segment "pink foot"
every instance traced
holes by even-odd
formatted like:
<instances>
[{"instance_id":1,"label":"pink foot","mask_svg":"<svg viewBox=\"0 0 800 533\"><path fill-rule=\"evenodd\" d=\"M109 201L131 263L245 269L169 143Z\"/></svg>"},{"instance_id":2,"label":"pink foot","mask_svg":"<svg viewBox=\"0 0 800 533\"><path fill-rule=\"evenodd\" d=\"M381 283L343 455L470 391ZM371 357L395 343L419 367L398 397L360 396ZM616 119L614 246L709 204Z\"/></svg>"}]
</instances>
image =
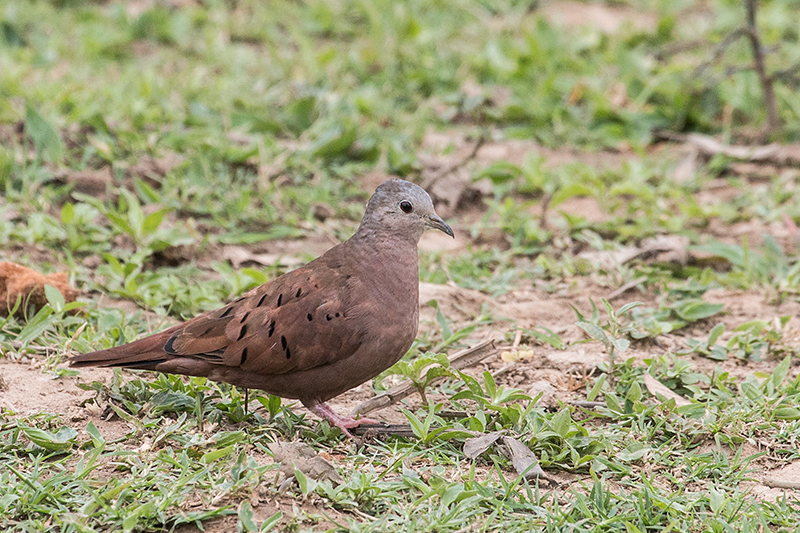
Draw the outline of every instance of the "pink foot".
<instances>
[{"instance_id":1,"label":"pink foot","mask_svg":"<svg viewBox=\"0 0 800 533\"><path fill-rule=\"evenodd\" d=\"M312 409L318 416L329 421L332 425L338 427L346 436L353 438L353 435L347 430L356 427L362 424L379 424L380 422L376 420L364 417L357 419L337 414L326 402L313 405Z\"/></svg>"}]
</instances>

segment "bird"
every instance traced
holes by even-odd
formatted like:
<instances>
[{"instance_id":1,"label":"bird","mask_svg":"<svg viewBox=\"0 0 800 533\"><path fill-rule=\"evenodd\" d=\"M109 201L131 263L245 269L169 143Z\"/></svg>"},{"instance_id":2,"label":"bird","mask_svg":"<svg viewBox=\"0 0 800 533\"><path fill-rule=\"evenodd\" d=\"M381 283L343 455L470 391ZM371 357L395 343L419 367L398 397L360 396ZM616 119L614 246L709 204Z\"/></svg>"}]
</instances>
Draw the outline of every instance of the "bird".
<instances>
[{"instance_id":1,"label":"bird","mask_svg":"<svg viewBox=\"0 0 800 533\"><path fill-rule=\"evenodd\" d=\"M455 238L452 228L436 213L431 197L419 185L394 177L379 185L367 203L363 219L353 235L312 261L255 288L225 306L130 343L69 358L70 367L120 367L207 378L245 388L259 389L282 398L297 399L308 409L352 437L348 429L378 421L339 415L326 402L374 377L402 359L416 338L419 322L419 286L418 243L425 229L432 228Z\"/></svg>"}]
</instances>

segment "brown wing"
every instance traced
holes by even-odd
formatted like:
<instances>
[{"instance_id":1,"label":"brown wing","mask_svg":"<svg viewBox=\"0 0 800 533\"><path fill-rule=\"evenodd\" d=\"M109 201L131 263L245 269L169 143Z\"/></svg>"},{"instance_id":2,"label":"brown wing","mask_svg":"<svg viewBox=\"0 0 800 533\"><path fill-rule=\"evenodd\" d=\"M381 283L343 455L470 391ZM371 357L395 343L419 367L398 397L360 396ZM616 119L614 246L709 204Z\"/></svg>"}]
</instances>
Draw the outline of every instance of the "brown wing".
<instances>
[{"instance_id":1,"label":"brown wing","mask_svg":"<svg viewBox=\"0 0 800 533\"><path fill-rule=\"evenodd\" d=\"M352 287L336 270L324 268L301 268L254 290L227 307L193 320L168 340L163 349L172 356L194 357L222 365L240 367L245 371L260 374L279 374L321 366L356 351L361 342L362 332L353 329L354 321L348 320L348 327L343 327L344 321L353 310L350 298Z\"/></svg>"},{"instance_id":2,"label":"brown wing","mask_svg":"<svg viewBox=\"0 0 800 533\"><path fill-rule=\"evenodd\" d=\"M262 375L281 374L318 367L352 355L362 343L363 332L354 318L358 311L351 296L357 282L342 272L334 254L329 254L253 290L221 309L207 313L166 331L130 344L73 358L70 363L74 366L117 366L186 372L178 369L194 369L203 375L208 375L210 365L238 367L245 372ZM208 364L190 364L192 360Z\"/></svg>"}]
</instances>

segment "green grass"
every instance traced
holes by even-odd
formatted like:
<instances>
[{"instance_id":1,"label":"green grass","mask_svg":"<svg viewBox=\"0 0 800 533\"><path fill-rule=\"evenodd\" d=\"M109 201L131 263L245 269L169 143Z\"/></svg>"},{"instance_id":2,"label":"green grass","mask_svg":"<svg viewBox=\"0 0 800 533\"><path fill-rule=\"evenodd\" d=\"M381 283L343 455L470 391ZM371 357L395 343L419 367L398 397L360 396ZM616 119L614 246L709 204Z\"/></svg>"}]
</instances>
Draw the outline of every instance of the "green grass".
<instances>
[{"instance_id":1,"label":"green grass","mask_svg":"<svg viewBox=\"0 0 800 533\"><path fill-rule=\"evenodd\" d=\"M745 17L739 1L633 0L612 4L616 10L653 16L652 31L626 25L610 35L588 27L561 28L544 17L537 2L325 1L94 2L5 0L0 11L0 255L46 273L65 269L83 297L72 305L50 290L48 307L0 319L1 363L48 375L58 387L81 388L86 407L71 405L23 414L12 402L0 403L0 529L11 531L273 530L290 531L797 531L800 509L796 493L759 497L752 488L765 472L799 460L800 383L793 315L800 288L792 222L800 220L795 171L775 170L759 180L746 179L725 156L701 162L689 180L674 181L675 154L657 145L657 131L713 134L732 141L751 138L765 118L757 76L743 71L710 85L727 67L751 62L746 40L738 41L699 77L694 71ZM520 158L477 158L464 164L469 179L486 185L487 196L451 217L461 248L421 253L421 280L482 292L488 301L521 302L524 294L563 300L567 318L555 323L530 304L535 330L490 306L435 301L407 358L375 382L377 390L405 376L425 390L425 398L399 406L416 437L354 443L294 405L251 391L248 407L242 391L213 381L117 372L108 384L85 379L62 364L69 350L83 352L117 345L217 306L287 270L285 263L233 269L220 253L232 245L262 254L291 239L330 243L347 238L357 225L375 173L425 181L430 157L444 156L425 142L429 132L500 144L523 139L570 157L557 165L533 151ZM517 331L536 356L565 349L604 355L596 373L561 398L601 402L591 409L529 395L526 370L537 371L533 361L498 380L473 368L464 373L429 364L491 332L513 342ZM319 481L298 472L296 484L283 489L268 444L294 438L330 454L344 482ZM772 1L760 5L760 27L773 72L799 62L795 1ZM473 461L462 452L467 437L502 430L529 445L545 471L564 482L558 489L521 477L497 444ZM686 263L644 257L613 269L586 258L585 252L618 250L658 235L678 235L690 241ZM788 143L799 139L800 93L783 81L775 83L782 127L772 141ZM690 402L686 405L648 391L647 374ZM602 298L629 281L643 289L628 300L608 302ZM590 165L588 156L621 154L623 165ZM759 306L744 313L736 298L755 295ZM573 203L588 197L597 209L592 217ZM108 298L134 303L134 313L108 304ZM302 246L292 255L311 260L315 248ZM0 382L0 392L12 399L14 383ZM711 300L723 291L736 291L721 304Z\"/></svg>"}]
</instances>

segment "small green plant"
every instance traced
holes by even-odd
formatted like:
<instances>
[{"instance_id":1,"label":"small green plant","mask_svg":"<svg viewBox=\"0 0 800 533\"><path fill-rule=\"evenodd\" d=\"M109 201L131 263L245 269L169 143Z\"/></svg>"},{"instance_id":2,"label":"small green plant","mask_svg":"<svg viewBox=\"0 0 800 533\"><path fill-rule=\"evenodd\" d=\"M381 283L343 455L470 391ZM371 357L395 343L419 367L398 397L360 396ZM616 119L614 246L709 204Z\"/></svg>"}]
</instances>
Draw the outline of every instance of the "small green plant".
<instances>
[{"instance_id":1,"label":"small green plant","mask_svg":"<svg viewBox=\"0 0 800 533\"><path fill-rule=\"evenodd\" d=\"M768 287L773 291L769 296L771 300L781 302L789 296L797 293L800 288L800 263L793 257L787 255L784 250L771 235L765 233L761 248L754 250L749 246L747 237L743 237L741 245L727 244L714 241L707 244L691 248L723 259L731 265L731 271L719 276L724 283L737 287L745 289L755 286Z\"/></svg>"},{"instance_id":2,"label":"small green plant","mask_svg":"<svg viewBox=\"0 0 800 533\"><path fill-rule=\"evenodd\" d=\"M724 333L725 329L724 324L718 323L710 332L706 341L701 341L694 339L686 339L687 348L683 350L678 351L678 354L684 354L697 353L714 360L723 361L727 359L728 351L725 346L716 343L720 336Z\"/></svg>"},{"instance_id":3,"label":"small green plant","mask_svg":"<svg viewBox=\"0 0 800 533\"><path fill-rule=\"evenodd\" d=\"M468 420L470 429L483 432L494 430L495 423L501 428L508 426L517 426L524 420L525 414L534 406L531 401L527 407L522 407L518 402L531 400L530 396L515 388L498 385L490 372L484 372L482 376L483 385L476 378L460 372L460 377L467 388L451 396L450 400L457 406L460 406L462 401L467 400L477 404L479 411ZM486 410L497 413L499 418L493 420L485 414Z\"/></svg>"},{"instance_id":4,"label":"small green plant","mask_svg":"<svg viewBox=\"0 0 800 533\"><path fill-rule=\"evenodd\" d=\"M699 341L695 339L687 339L687 348L678 352L680 354L698 353L714 360L724 361L731 355L741 360L760 361L769 355L778 352L796 353L796 349L783 345L783 329L792 317L788 315L777 318L777 324L770 321L756 320L743 323L732 330L730 339L723 345L716 342L724 332L724 324L718 324L712 329L706 341Z\"/></svg>"},{"instance_id":5,"label":"small green plant","mask_svg":"<svg viewBox=\"0 0 800 533\"><path fill-rule=\"evenodd\" d=\"M631 314L631 324L634 329L630 332L631 338L638 339L652 337L671 332L684 327L689 324L710 318L722 312L724 305L706 302L698 295L703 293L707 288L686 290L680 289L669 289L663 300L657 308L642 306L637 307Z\"/></svg>"},{"instance_id":6,"label":"small green plant","mask_svg":"<svg viewBox=\"0 0 800 533\"><path fill-rule=\"evenodd\" d=\"M403 359L382 373L376 380L379 382L386 377L390 375L398 375L410 380L420 395L424 403L428 402L426 394L426 389L431 382L436 379L444 376L451 377L457 377L457 375L450 367L450 362L446 354L442 353L425 352L410 360Z\"/></svg>"},{"instance_id":7,"label":"small green plant","mask_svg":"<svg viewBox=\"0 0 800 533\"><path fill-rule=\"evenodd\" d=\"M590 317L586 318L577 308L573 307L578 319L576 325L582 329L591 339L599 341L604 345L609 359L609 364L606 370L612 376L617 356L625 352L630 347L630 342L626 337L637 330L629 323L624 323L622 319L637 307L642 305L641 302L633 302L626 304L616 311L604 297L601 301L606 311L608 318L601 323L599 312L593 300L589 299L593 309Z\"/></svg>"}]
</instances>

